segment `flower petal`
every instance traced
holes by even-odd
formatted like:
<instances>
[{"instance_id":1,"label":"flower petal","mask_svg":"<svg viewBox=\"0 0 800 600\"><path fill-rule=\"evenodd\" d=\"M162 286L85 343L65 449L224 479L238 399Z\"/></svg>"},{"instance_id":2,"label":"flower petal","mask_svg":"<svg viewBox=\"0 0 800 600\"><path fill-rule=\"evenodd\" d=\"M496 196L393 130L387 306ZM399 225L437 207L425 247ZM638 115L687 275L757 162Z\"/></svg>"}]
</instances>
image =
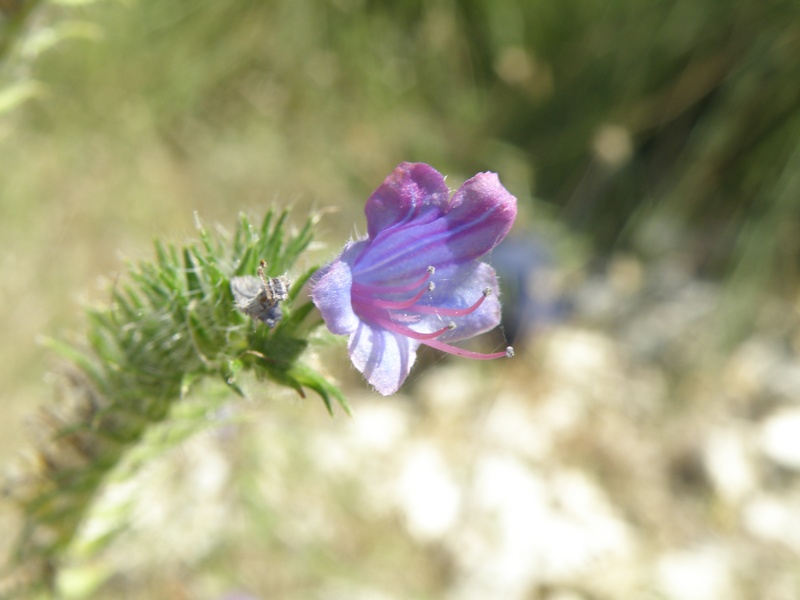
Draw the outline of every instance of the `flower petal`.
<instances>
[{"instance_id":1,"label":"flower petal","mask_svg":"<svg viewBox=\"0 0 800 600\"><path fill-rule=\"evenodd\" d=\"M441 174L427 164L404 162L397 166L394 170L366 201L365 212L368 224L368 234L371 239L387 228L419 219L423 212L429 211L431 219L439 215L446 208L449 198L449 191Z\"/></svg>"},{"instance_id":2,"label":"flower petal","mask_svg":"<svg viewBox=\"0 0 800 600\"><path fill-rule=\"evenodd\" d=\"M500 321L499 291L494 269L476 259L490 251L506 236L516 216L516 200L500 183L496 173L481 173L466 181L451 199L443 177L427 164L401 163L370 197L365 208L368 224L368 238L348 243L339 257L313 277L311 296L332 333L349 335L349 354L354 365L382 395L394 394L406 379L415 361L417 349L421 343L468 358L489 359L507 356L508 352L485 354L460 349L447 343L472 337L496 327Z\"/></svg>"},{"instance_id":3,"label":"flower petal","mask_svg":"<svg viewBox=\"0 0 800 600\"><path fill-rule=\"evenodd\" d=\"M446 218L449 225L447 244L452 254L464 261L482 256L498 245L511 229L517 213L517 199L506 190L495 173L487 172L478 174L465 182L454 195L450 203Z\"/></svg>"},{"instance_id":4,"label":"flower petal","mask_svg":"<svg viewBox=\"0 0 800 600\"><path fill-rule=\"evenodd\" d=\"M502 186L495 173L481 173L465 182L446 206L431 208L428 214L416 215L410 208L408 212L414 219L399 219L386 229L370 234L369 247L354 264L354 277L359 281L367 283L396 282L418 278L421 270L431 265L439 269L466 263L489 252L506 236L516 216L516 199Z\"/></svg>"},{"instance_id":5,"label":"flower petal","mask_svg":"<svg viewBox=\"0 0 800 600\"><path fill-rule=\"evenodd\" d=\"M332 333L340 335L348 335L354 332L359 324L359 319L353 310L351 299L352 275L350 264L351 260L363 250L365 242L347 243L341 255L330 264L319 271L315 276L315 281L312 286L311 293L312 300L319 310L328 328Z\"/></svg>"},{"instance_id":6,"label":"flower petal","mask_svg":"<svg viewBox=\"0 0 800 600\"><path fill-rule=\"evenodd\" d=\"M373 327L362 321L350 337L348 347L351 360L355 366L381 395L390 395L396 392L405 380L415 361L419 342L377 327Z\"/></svg>"},{"instance_id":7,"label":"flower petal","mask_svg":"<svg viewBox=\"0 0 800 600\"><path fill-rule=\"evenodd\" d=\"M499 289L494 269L486 263L472 262L441 273L437 270L437 287L419 303L435 309L462 309L472 306L481 296L482 291L487 288L492 291L475 311L463 316L451 317L427 314L412 328L421 332L436 331L452 320L456 328L439 336L437 340L451 342L466 339L494 329L501 321L501 307L499 299Z\"/></svg>"}]
</instances>

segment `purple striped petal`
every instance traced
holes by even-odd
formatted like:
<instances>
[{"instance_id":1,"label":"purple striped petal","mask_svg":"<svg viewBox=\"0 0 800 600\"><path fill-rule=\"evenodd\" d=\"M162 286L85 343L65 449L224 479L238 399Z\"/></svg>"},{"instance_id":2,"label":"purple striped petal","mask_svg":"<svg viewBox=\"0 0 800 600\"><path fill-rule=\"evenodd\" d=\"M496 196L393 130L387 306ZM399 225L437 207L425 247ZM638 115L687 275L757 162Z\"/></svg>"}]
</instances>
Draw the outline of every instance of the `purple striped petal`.
<instances>
[{"instance_id":1,"label":"purple striped petal","mask_svg":"<svg viewBox=\"0 0 800 600\"><path fill-rule=\"evenodd\" d=\"M397 335L384 329L373 327L363 321L350 337L348 348L351 360L355 366L381 395L390 395L396 392L407 377L416 359L416 351L420 342L409 338Z\"/></svg>"},{"instance_id":2,"label":"purple striped petal","mask_svg":"<svg viewBox=\"0 0 800 600\"><path fill-rule=\"evenodd\" d=\"M501 184L494 173L481 173L465 182L451 200L442 176L428 165L402 162L370 197L365 208L369 235L365 240L348 243L339 257L320 271L313 279L311 296L331 332L349 336L349 352L353 364L381 394L393 394L408 376L420 343L463 357L485 360L513 354L510 349L488 355L453 347L449 342L467 339L496 327L500 321L499 291L494 270L476 259L491 251L507 234L516 216L516 200Z\"/></svg>"},{"instance_id":3,"label":"purple striped petal","mask_svg":"<svg viewBox=\"0 0 800 600\"><path fill-rule=\"evenodd\" d=\"M368 226L368 236L374 238L386 229L412 222L418 222L425 212L428 218L435 218L449 201L449 191L441 174L427 164L403 162L399 165L372 194L366 203L365 210Z\"/></svg>"}]
</instances>

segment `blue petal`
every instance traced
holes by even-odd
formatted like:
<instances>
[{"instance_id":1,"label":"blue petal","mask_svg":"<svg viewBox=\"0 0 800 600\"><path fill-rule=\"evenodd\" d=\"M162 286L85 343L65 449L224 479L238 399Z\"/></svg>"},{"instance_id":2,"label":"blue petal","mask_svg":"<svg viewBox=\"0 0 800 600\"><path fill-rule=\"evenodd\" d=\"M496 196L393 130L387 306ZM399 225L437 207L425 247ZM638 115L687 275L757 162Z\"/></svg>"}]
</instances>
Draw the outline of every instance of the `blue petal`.
<instances>
[{"instance_id":1,"label":"blue petal","mask_svg":"<svg viewBox=\"0 0 800 600\"><path fill-rule=\"evenodd\" d=\"M441 174L427 164L403 162L399 165L372 194L366 203L365 212L367 218L369 238L373 238L385 229L413 221L419 221L424 213L427 219L435 218L445 209L449 200L449 191Z\"/></svg>"},{"instance_id":2,"label":"blue petal","mask_svg":"<svg viewBox=\"0 0 800 600\"><path fill-rule=\"evenodd\" d=\"M422 187L418 181L406 178L399 184L388 187L394 196L384 190L386 183L369 199L374 204L369 204L370 232L369 244L354 265L354 278L361 283L380 284L414 280L430 265L440 269L467 263L489 252L506 236L516 216L516 200L500 183L495 173L481 173L465 182L448 204L442 205L437 195L426 211L411 200L418 196ZM378 208L386 211L390 216L381 221ZM381 203L377 203L375 197L381 197ZM398 205L389 204L392 198Z\"/></svg>"},{"instance_id":3,"label":"blue petal","mask_svg":"<svg viewBox=\"0 0 800 600\"><path fill-rule=\"evenodd\" d=\"M400 283L404 280L414 280L419 278L430 264L441 269L458 262L448 249L445 243L448 225L445 219L439 218L431 222L413 222L407 225L389 228L375 238L368 241L368 246L354 265L354 277L361 283L379 284L384 283Z\"/></svg>"},{"instance_id":4,"label":"blue petal","mask_svg":"<svg viewBox=\"0 0 800 600\"><path fill-rule=\"evenodd\" d=\"M452 321L456 326L454 330L445 333L436 339L445 342L451 342L466 339L494 329L501 321L501 307L499 299L499 290L494 269L486 263L472 262L449 270L435 272L436 287L431 293L420 300L420 304L437 308L460 309L472 306L480 297L484 288L489 288L492 292L475 311L465 316L454 317L427 315L413 327L417 332L428 332L438 330Z\"/></svg>"},{"instance_id":5,"label":"blue petal","mask_svg":"<svg viewBox=\"0 0 800 600\"><path fill-rule=\"evenodd\" d=\"M364 248L365 242L351 243L346 245L342 253L338 258L318 272L315 276L311 291L312 300L319 310L328 328L332 333L340 335L348 335L354 332L359 324L359 319L353 310L351 299L352 273L350 263Z\"/></svg>"},{"instance_id":6,"label":"blue petal","mask_svg":"<svg viewBox=\"0 0 800 600\"><path fill-rule=\"evenodd\" d=\"M500 182L498 176L494 173L487 172L478 174L465 182L456 192L451 200L446 218L450 226L447 244L452 254L464 261L482 256L498 245L507 235L516 217L517 209L516 198L509 193Z\"/></svg>"},{"instance_id":7,"label":"blue petal","mask_svg":"<svg viewBox=\"0 0 800 600\"><path fill-rule=\"evenodd\" d=\"M339 257L315 276L311 296L332 333L349 335L349 352L353 364L381 394L388 395L396 392L410 373L420 343L427 343L448 351L455 350L440 343L467 339L496 327L500 321L499 291L494 269L476 259L488 253L506 236L516 216L516 200L501 184L494 173L480 173L463 184L451 200L443 176L426 164L401 163L370 197L365 208L368 224L368 239L349 243ZM429 337L420 342L410 329L421 333L437 335L435 344ZM436 284L432 289L424 289L429 281ZM487 287L492 293L485 297L481 294ZM447 327L452 321L457 327L448 331ZM496 355L474 356L492 359Z\"/></svg>"},{"instance_id":8,"label":"blue petal","mask_svg":"<svg viewBox=\"0 0 800 600\"><path fill-rule=\"evenodd\" d=\"M360 321L355 332L351 334L348 347L351 360L355 366L381 395L390 395L396 392L405 380L414 363L419 342L370 325Z\"/></svg>"}]
</instances>

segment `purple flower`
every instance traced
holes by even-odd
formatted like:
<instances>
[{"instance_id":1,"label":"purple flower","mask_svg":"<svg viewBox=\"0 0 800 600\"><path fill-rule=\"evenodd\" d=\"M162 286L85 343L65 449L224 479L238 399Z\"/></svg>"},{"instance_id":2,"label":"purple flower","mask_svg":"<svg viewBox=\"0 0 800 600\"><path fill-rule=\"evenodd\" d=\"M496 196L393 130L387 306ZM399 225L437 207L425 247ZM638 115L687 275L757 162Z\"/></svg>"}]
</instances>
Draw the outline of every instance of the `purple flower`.
<instances>
[{"instance_id":1,"label":"purple flower","mask_svg":"<svg viewBox=\"0 0 800 600\"><path fill-rule=\"evenodd\" d=\"M495 173L481 173L466 181L451 198L443 176L429 165L418 163L401 163L368 199L365 209L368 226L368 238L347 243L339 257L316 273L310 294L331 333L349 336L349 354L354 365L381 394L388 395L397 391L408 375L416 357L416 351L421 343L452 354L475 359L490 359L513 355L513 349L491 354L483 354L454 347L450 342L466 339L490 330L500 323L500 307L495 270L476 259L489 252L506 236L516 216L516 199L502 186Z\"/></svg>"}]
</instances>

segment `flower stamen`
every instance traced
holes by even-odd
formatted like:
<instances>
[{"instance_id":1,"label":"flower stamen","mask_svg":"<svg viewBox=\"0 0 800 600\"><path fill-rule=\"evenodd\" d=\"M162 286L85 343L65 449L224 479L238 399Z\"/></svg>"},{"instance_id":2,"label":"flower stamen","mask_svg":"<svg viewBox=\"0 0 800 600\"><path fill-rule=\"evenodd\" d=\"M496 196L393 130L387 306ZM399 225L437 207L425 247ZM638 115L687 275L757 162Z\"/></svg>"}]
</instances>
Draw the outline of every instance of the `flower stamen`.
<instances>
[{"instance_id":1,"label":"flower stamen","mask_svg":"<svg viewBox=\"0 0 800 600\"><path fill-rule=\"evenodd\" d=\"M385 294L398 293L403 292L412 291L418 288L429 280L431 276L435 273L435 267L429 265L426 270L426 274L418 280L407 284L394 286L384 285L375 285L360 283L353 280L352 289L355 293L376 294L374 293Z\"/></svg>"},{"instance_id":2,"label":"flower stamen","mask_svg":"<svg viewBox=\"0 0 800 600\"><path fill-rule=\"evenodd\" d=\"M487 297L491 295L492 290L488 287L483 290L480 298L472 305L466 308L460 309L455 309L440 307L422 305L415 307L416 312L427 314L432 314L440 316L447 316L451 317L464 316L472 313L478 309Z\"/></svg>"},{"instance_id":3,"label":"flower stamen","mask_svg":"<svg viewBox=\"0 0 800 600\"><path fill-rule=\"evenodd\" d=\"M481 360L489 360L506 357L509 358L514 356L514 352L513 347L509 346L503 352L489 353L481 353L467 350L450 345L434 339L422 340L422 343L429 346L444 352L466 358Z\"/></svg>"},{"instance_id":4,"label":"flower stamen","mask_svg":"<svg viewBox=\"0 0 800 600\"><path fill-rule=\"evenodd\" d=\"M403 301L394 301L378 299L371 299L369 303L376 307L393 310L404 309L412 306L427 292L432 291L433 282L430 282L427 287L426 287L421 290L411 298Z\"/></svg>"},{"instance_id":5,"label":"flower stamen","mask_svg":"<svg viewBox=\"0 0 800 600\"><path fill-rule=\"evenodd\" d=\"M376 319L377 324L395 333L426 343L435 339L443 334L456 328L455 323L451 322L442 329L429 333L422 333L418 332L389 320L381 319Z\"/></svg>"}]
</instances>

